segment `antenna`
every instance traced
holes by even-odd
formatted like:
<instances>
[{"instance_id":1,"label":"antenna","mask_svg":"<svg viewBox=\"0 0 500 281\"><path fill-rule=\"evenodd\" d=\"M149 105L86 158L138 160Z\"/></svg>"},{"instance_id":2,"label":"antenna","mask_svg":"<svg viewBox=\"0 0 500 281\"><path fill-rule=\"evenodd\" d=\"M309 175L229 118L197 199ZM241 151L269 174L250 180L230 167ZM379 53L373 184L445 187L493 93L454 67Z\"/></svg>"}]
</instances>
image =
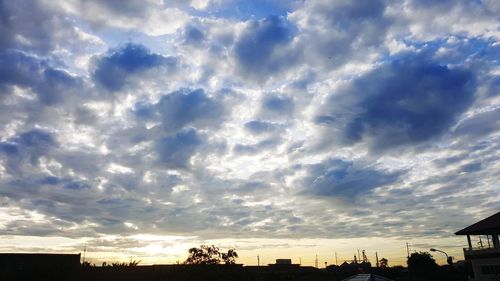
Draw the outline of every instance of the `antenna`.
<instances>
[{"instance_id":1,"label":"antenna","mask_svg":"<svg viewBox=\"0 0 500 281\"><path fill-rule=\"evenodd\" d=\"M84 247L83 259L82 264L86 263L85 262L85 260L86 252L87 244L85 244Z\"/></svg>"},{"instance_id":2,"label":"antenna","mask_svg":"<svg viewBox=\"0 0 500 281\"><path fill-rule=\"evenodd\" d=\"M408 242L406 242L407 254L407 258L411 257L410 256L410 253L409 246Z\"/></svg>"}]
</instances>

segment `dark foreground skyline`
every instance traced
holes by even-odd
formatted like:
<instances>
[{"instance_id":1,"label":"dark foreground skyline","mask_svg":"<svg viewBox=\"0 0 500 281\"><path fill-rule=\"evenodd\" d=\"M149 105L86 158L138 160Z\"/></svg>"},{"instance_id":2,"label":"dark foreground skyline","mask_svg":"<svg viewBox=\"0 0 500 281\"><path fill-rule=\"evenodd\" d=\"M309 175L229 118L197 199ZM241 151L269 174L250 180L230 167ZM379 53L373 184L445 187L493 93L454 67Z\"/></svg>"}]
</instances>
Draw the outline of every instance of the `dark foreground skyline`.
<instances>
[{"instance_id":1,"label":"dark foreground skyline","mask_svg":"<svg viewBox=\"0 0 500 281\"><path fill-rule=\"evenodd\" d=\"M244 266L240 264L186 264L139 266L136 262L105 264L97 266L86 263L80 264L81 254L0 254L0 270L3 280L88 280L217 280L291 280L321 280L338 281L342 280L369 281L403 281L412 280L416 277L422 281L452 280L457 281L468 280L466 275L470 275L470 265L460 263L438 267L433 258L428 258L428 263L422 263L419 259L425 257L425 253L414 253L408 260L408 268L399 266L389 267L384 263L373 268L367 261L344 263L340 266L331 265L324 269L296 264L291 264L289 260L276 260L276 263L263 266Z\"/></svg>"},{"instance_id":2,"label":"dark foreground skyline","mask_svg":"<svg viewBox=\"0 0 500 281\"><path fill-rule=\"evenodd\" d=\"M408 242L412 251L426 251L433 246L458 257L467 243L452 233L500 210L499 176L500 112L498 1L342 0L279 0L103 1L22 0L0 2L0 252L84 252L92 262L142 260L145 264L182 262L191 246L205 244L237 249L243 264L257 264L258 254L266 264L285 257L313 266L317 254L321 264L350 259L360 249L373 259L376 252L394 264L405 264ZM436 256L441 265L445 257Z\"/></svg>"}]
</instances>

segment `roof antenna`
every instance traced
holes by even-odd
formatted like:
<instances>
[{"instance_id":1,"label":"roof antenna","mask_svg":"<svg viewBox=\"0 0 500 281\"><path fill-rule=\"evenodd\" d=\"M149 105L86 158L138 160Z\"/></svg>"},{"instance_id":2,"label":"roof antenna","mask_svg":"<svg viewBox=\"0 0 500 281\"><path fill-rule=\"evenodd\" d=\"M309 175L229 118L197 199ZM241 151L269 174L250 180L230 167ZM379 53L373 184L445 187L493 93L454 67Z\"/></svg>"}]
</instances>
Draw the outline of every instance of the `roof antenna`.
<instances>
[{"instance_id":1,"label":"roof antenna","mask_svg":"<svg viewBox=\"0 0 500 281\"><path fill-rule=\"evenodd\" d=\"M85 264L85 260L86 252L87 244L85 244L84 247L83 259L82 264Z\"/></svg>"}]
</instances>

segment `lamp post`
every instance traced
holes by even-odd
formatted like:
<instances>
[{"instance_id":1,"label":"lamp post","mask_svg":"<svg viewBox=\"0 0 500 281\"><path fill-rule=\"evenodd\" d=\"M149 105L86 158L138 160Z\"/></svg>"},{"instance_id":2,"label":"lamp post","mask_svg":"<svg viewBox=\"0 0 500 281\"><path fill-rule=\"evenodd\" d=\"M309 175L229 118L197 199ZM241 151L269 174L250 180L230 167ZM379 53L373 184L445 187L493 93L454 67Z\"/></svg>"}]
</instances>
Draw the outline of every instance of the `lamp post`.
<instances>
[{"instance_id":1,"label":"lamp post","mask_svg":"<svg viewBox=\"0 0 500 281\"><path fill-rule=\"evenodd\" d=\"M430 251L433 252L439 252L445 254L447 258L446 260L447 260L448 265L452 265L453 263L453 257L449 256L448 255L447 253L441 250L433 248L430 248Z\"/></svg>"}]
</instances>

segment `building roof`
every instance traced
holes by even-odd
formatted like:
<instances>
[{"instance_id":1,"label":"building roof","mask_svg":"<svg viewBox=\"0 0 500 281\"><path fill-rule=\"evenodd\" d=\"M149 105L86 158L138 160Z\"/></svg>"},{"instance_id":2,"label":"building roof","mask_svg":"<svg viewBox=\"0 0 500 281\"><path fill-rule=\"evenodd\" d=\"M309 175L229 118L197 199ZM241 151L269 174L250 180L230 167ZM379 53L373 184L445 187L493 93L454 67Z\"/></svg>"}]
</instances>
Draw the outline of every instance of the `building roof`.
<instances>
[{"instance_id":1,"label":"building roof","mask_svg":"<svg viewBox=\"0 0 500 281\"><path fill-rule=\"evenodd\" d=\"M479 235L496 234L500 233L500 212L484 219L456 232L455 235Z\"/></svg>"}]
</instances>

